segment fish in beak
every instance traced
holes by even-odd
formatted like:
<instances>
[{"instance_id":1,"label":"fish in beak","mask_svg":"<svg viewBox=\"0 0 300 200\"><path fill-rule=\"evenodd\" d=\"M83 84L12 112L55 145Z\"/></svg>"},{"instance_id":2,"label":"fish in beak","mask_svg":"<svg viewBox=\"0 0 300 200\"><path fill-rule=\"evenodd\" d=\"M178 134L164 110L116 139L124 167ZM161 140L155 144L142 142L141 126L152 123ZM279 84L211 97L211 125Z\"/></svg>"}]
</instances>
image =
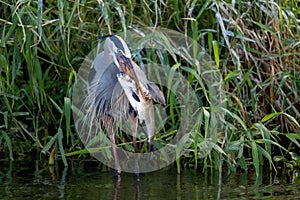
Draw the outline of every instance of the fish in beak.
<instances>
[{"instance_id":1,"label":"fish in beak","mask_svg":"<svg viewBox=\"0 0 300 200\"><path fill-rule=\"evenodd\" d=\"M131 105L136 112L137 112L140 123L140 124L145 125L145 131L148 139L149 151L149 152L154 150L154 146L153 141L155 129L154 112L153 101L151 95L146 87L142 85L140 86L141 88L142 93L139 91L135 82L128 74L124 72L121 72L116 75L120 84L124 90L127 97Z\"/></svg>"},{"instance_id":2,"label":"fish in beak","mask_svg":"<svg viewBox=\"0 0 300 200\"><path fill-rule=\"evenodd\" d=\"M120 71L125 73L131 77L134 81L137 86L137 88L144 99L145 99L144 93L142 89L142 87L134 70L132 63L133 62L131 58L128 58L121 54L122 55L118 54L120 55L116 55L118 63L119 61L119 66Z\"/></svg>"}]
</instances>

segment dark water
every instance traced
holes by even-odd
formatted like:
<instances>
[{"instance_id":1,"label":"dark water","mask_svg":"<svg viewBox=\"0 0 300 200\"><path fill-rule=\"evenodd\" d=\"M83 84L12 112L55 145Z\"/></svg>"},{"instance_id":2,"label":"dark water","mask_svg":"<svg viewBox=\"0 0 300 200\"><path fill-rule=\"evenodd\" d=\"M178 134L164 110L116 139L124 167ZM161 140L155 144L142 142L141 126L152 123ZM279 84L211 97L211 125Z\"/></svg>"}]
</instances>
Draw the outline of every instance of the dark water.
<instances>
[{"instance_id":1,"label":"dark water","mask_svg":"<svg viewBox=\"0 0 300 200\"><path fill-rule=\"evenodd\" d=\"M181 175L177 175L176 170L169 168L154 172L141 175L139 183L137 182L132 174L123 173L120 181L115 180L111 171L105 172L97 167L98 164L94 162L87 163L73 164L67 168L60 167L56 166L52 167L36 162L29 163L15 162L0 162L0 199L107 199L201 199L286 199L300 199L300 180L299 171L286 171L285 175L276 175L264 172L256 179L255 173L237 173L229 175L223 171L222 177L218 172L210 172L204 173L185 170Z\"/></svg>"}]
</instances>

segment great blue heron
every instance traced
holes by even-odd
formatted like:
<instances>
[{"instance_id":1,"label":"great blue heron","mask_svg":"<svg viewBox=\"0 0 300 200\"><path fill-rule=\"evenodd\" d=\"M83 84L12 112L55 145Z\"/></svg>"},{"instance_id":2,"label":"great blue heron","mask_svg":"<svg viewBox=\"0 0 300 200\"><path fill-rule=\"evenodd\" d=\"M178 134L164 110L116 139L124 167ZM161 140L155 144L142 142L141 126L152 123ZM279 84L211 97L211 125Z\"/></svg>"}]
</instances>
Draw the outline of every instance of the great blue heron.
<instances>
[{"instance_id":1,"label":"great blue heron","mask_svg":"<svg viewBox=\"0 0 300 200\"><path fill-rule=\"evenodd\" d=\"M146 133L148 140L149 151L153 150L154 123L153 100L161 104L165 104L165 97L156 84L148 80L145 74L140 68L132 59L131 53L126 43L121 37L115 35L105 36L104 51L96 56L91 67L88 78L88 98L91 103L89 110L92 110L103 123L110 137L114 159L115 171L115 175L119 175L121 172L117 154L113 127L114 123L122 118L130 118L134 147L134 151L137 152L136 135L138 124L138 118L146 127Z\"/></svg>"}]
</instances>

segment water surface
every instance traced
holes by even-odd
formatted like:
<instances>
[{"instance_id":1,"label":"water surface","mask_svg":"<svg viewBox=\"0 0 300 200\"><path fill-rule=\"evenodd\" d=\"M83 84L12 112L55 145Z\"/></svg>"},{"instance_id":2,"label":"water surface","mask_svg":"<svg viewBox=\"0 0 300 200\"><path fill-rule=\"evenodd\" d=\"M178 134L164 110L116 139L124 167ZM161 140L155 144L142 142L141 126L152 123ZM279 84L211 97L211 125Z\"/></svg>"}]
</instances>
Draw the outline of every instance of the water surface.
<instances>
[{"instance_id":1,"label":"water surface","mask_svg":"<svg viewBox=\"0 0 300 200\"><path fill-rule=\"evenodd\" d=\"M133 174L123 173L120 180L114 179L112 171L103 170L98 167L99 163L93 162L72 163L68 168L57 166L50 167L39 162L0 162L0 199L107 199L201 199L286 199L300 199L300 180L298 171L286 171L285 175L276 175L264 172L257 179L254 172L229 174L225 172L221 175L217 172L212 172L202 173L198 171L190 170L185 170L181 175L177 175L175 168L169 168L154 172L140 175L140 181L137 182Z\"/></svg>"}]
</instances>

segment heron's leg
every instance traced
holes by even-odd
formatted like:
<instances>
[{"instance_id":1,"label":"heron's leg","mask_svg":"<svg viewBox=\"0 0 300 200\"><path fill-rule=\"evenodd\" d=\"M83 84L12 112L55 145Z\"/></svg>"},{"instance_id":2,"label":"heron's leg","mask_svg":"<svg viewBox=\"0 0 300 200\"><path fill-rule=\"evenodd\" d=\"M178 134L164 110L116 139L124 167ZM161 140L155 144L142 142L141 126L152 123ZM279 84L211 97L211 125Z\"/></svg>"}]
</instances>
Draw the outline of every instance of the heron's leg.
<instances>
[{"instance_id":1,"label":"heron's leg","mask_svg":"<svg viewBox=\"0 0 300 200\"><path fill-rule=\"evenodd\" d=\"M136 137L138 124L138 120L137 113L135 111L131 111L129 114L130 124L133 138L134 148L134 152L137 153L137 144ZM137 177L138 180L139 170L139 165L138 161L137 154L135 154L136 157L135 168L134 170Z\"/></svg>"},{"instance_id":2,"label":"heron's leg","mask_svg":"<svg viewBox=\"0 0 300 200\"><path fill-rule=\"evenodd\" d=\"M119 176L121 173L121 169L119 163L116 149L116 145L114 136L114 132L113 127L114 119L110 116L107 115L102 117L102 120L106 129L109 134L111 142L112 147L112 151L114 159L115 175L115 176Z\"/></svg>"},{"instance_id":3,"label":"heron's leg","mask_svg":"<svg viewBox=\"0 0 300 200\"><path fill-rule=\"evenodd\" d=\"M148 160L150 160L151 156L151 152L153 152L155 150L153 142L153 137L152 137L148 139Z\"/></svg>"},{"instance_id":4,"label":"heron's leg","mask_svg":"<svg viewBox=\"0 0 300 200\"><path fill-rule=\"evenodd\" d=\"M155 151L156 150L154 144L153 137L151 137L150 139L149 137L148 145L149 143L148 151L151 152Z\"/></svg>"},{"instance_id":5,"label":"heron's leg","mask_svg":"<svg viewBox=\"0 0 300 200\"><path fill-rule=\"evenodd\" d=\"M113 199L115 199L113 200L118 199L119 195L121 180L121 179L119 178L115 180L114 185L114 192Z\"/></svg>"}]
</instances>

